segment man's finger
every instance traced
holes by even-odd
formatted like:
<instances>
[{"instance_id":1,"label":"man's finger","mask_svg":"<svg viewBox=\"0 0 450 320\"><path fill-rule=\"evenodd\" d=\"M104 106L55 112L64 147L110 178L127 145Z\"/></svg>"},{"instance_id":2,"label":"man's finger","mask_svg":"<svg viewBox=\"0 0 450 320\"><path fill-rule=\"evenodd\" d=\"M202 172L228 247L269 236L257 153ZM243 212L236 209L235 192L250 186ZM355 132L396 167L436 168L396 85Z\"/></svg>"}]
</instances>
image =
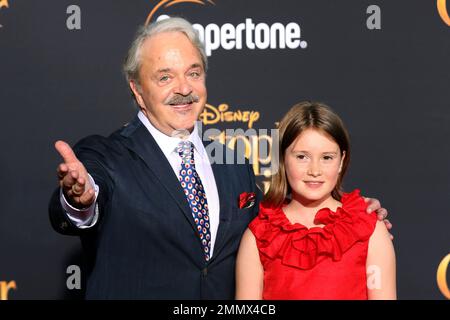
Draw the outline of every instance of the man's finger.
<instances>
[{"instance_id":1,"label":"man's finger","mask_svg":"<svg viewBox=\"0 0 450 320\"><path fill-rule=\"evenodd\" d=\"M381 204L380 203L377 199L369 198L370 199L366 200L367 204L368 202L367 213L370 213L377 210L381 208Z\"/></svg>"},{"instance_id":2,"label":"man's finger","mask_svg":"<svg viewBox=\"0 0 450 320\"><path fill-rule=\"evenodd\" d=\"M67 190L71 189L74 184L75 184L77 179L78 179L78 172L76 171L71 171L63 178L61 186L65 189Z\"/></svg>"},{"instance_id":3,"label":"man's finger","mask_svg":"<svg viewBox=\"0 0 450 320\"><path fill-rule=\"evenodd\" d=\"M386 227L388 230L392 229L392 225L388 219L384 219L384 224L385 222Z\"/></svg>"},{"instance_id":4,"label":"man's finger","mask_svg":"<svg viewBox=\"0 0 450 320\"><path fill-rule=\"evenodd\" d=\"M79 196L80 196L84 193L85 189L85 186L84 179L80 178L78 178L75 183L72 187L72 192L73 190L74 195Z\"/></svg>"},{"instance_id":5,"label":"man's finger","mask_svg":"<svg viewBox=\"0 0 450 320\"><path fill-rule=\"evenodd\" d=\"M388 213L386 209L385 208L381 208L376 211L377 212L377 216L380 221L384 220L387 217Z\"/></svg>"},{"instance_id":6,"label":"man's finger","mask_svg":"<svg viewBox=\"0 0 450 320\"><path fill-rule=\"evenodd\" d=\"M91 206L94 201L95 197L95 192L93 189L89 189L81 195L80 199L80 203L83 207L87 207Z\"/></svg>"},{"instance_id":7,"label":"man's finger","mask_svg":"<svg viewBox=\"0 0 450 320\"><path fill-rule=\"evenodd\" d=\"M76 180L75 181L76 183L76 181L79 177L79 172L76 170L71 170L70 173L71 177Z\"/></svg>"},{"instance_id":8,"label":"man's finger","mask_svg":"<svg viewBox=\"0 0 450 320\"><path fill-rule=\"evenodd\" d=\"M66 142L60 140L55 143L55 147L58 152L61 156L66 164L68 163L77 162L79 161L76 156L72 149Z\"/></svg>"},{"instance_id":9,"label":"man's finger","mask_svg":"<svg viewBox=\"0 0 450 320\"><path fill-rule=\"evenodd\" d=\"M57 171L57 175L59 180L63 179L67 174L69 169L67 165L63 163L62 163L58 166Z\"/></svg>"},{"instance_id":10,"label":"man's finger","mask_svg":"<svg viewBox=\"0 0 450 320\"><path fill-rule=\"evenodd\" d=\"M78 177L78 178L75 183L72 187L72 191L74 195L79 196L81 196L86 190L86 180L82 177Z\"/></svg>"}]
</instances>

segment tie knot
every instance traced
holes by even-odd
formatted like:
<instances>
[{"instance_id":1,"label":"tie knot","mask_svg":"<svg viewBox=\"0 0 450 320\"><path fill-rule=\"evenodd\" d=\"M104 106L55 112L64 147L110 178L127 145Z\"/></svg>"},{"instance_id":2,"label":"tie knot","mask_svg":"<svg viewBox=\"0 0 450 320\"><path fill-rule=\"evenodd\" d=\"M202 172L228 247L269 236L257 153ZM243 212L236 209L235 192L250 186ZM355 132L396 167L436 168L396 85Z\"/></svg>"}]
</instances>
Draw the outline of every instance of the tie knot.
<instances>
[{"instance_id":1,"label":"tie knot","mask_svg":"<svg viewBox=\"0 0 450 320\"><path fill-rule=\"evenodd\" d=\"M193 144L190 141L186 140L182 140L178 145L177 150L179 155L182 159L183 160L189 160L194 158L194 148Z\"/></svg>"}]
</instances>

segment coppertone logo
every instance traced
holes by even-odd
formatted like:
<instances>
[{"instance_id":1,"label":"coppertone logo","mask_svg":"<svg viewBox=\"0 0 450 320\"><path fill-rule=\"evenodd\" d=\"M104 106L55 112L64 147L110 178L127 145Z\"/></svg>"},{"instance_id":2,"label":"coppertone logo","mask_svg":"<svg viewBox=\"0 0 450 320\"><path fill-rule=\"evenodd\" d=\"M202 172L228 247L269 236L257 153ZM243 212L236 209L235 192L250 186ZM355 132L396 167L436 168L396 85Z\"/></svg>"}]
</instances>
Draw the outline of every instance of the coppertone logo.
<instances>
[{"instance_id":1,"label":"coppertone logo","mask_svg":"<svg viewBox=\"0 0 450 320\"><path fill-rule=\"evenodd\" d=\"M240 50L244 48L252 50L283 49L288 49L307 48L308 43L301 39L301 28L299 24L292 22L285 24L277 22L270 25L263 22L257 22L250 18L245 18L244 21L236 25L229 23L219 25L212 23L206 25L198 24L193 24L193 27L198 31L200 39L204 42L207 56L211 56L213 51L220 49L229 50ZM179 3L192 3L203 6L208 5L215 5L214 1L186 0L161 0L150 12L145 23L148 24L161 10L161 8L167 8ZM169 18L167 14L162 14L156 19L157 21Z\"/></svg>"}]
</instances>

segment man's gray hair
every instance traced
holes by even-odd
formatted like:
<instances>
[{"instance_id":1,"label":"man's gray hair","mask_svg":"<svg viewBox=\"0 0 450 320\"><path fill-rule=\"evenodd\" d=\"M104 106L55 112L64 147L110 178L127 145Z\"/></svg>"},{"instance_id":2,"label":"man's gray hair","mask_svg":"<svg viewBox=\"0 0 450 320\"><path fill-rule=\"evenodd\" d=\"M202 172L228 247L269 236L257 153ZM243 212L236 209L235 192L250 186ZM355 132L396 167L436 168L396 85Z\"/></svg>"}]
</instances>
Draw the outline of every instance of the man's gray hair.
<instances>
[{"instance_id":1,"label":"man's gray hair","mask_svg":"<svg viewBox=\"0 0 450 320\"><path fill-rule=\"evenodd\" d=\"M141 26L138 30L126 57L123 67L123 71L128 82L133 80L139 87L139 70L141 65L140 54L142 45L145 40L160 33L171 32L181 32L185 34L192 43L198 50L200 54L205 72L207 69L207 57L203 43L199 38L198 33L188 21L182 18L176 17L172 17L152 23L147 25Z\"/></svg>"}]
</instances>

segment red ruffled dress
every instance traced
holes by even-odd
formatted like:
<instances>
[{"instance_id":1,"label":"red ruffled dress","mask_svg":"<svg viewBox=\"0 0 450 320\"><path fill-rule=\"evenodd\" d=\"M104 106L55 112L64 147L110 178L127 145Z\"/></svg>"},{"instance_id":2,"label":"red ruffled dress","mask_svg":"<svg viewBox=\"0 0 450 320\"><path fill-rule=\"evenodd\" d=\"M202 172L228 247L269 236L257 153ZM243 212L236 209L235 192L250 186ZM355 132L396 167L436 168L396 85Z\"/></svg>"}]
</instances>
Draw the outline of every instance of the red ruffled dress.
<instances>
[{"instance_id":1,"label":"red ruffled dress","mask_svg":"<svg viewBox=\"0 0 450 320\"><path fill-rule=\"evenodd\" d=\"M366 272L366 262L369 239L375 228L377 218L375 213L367 214L365 210L367 206L358 189L341 197L342 206L334 212L327 208L319 210L315 217L315 223L325 226L309 228L299 223L292 224L283 212L282 207L270 208L261 204L259 215L250 223L249 227L255 237L260 257L264 270L264 280L263 299L367 299Z\"/></svg>"}]
</instances>

